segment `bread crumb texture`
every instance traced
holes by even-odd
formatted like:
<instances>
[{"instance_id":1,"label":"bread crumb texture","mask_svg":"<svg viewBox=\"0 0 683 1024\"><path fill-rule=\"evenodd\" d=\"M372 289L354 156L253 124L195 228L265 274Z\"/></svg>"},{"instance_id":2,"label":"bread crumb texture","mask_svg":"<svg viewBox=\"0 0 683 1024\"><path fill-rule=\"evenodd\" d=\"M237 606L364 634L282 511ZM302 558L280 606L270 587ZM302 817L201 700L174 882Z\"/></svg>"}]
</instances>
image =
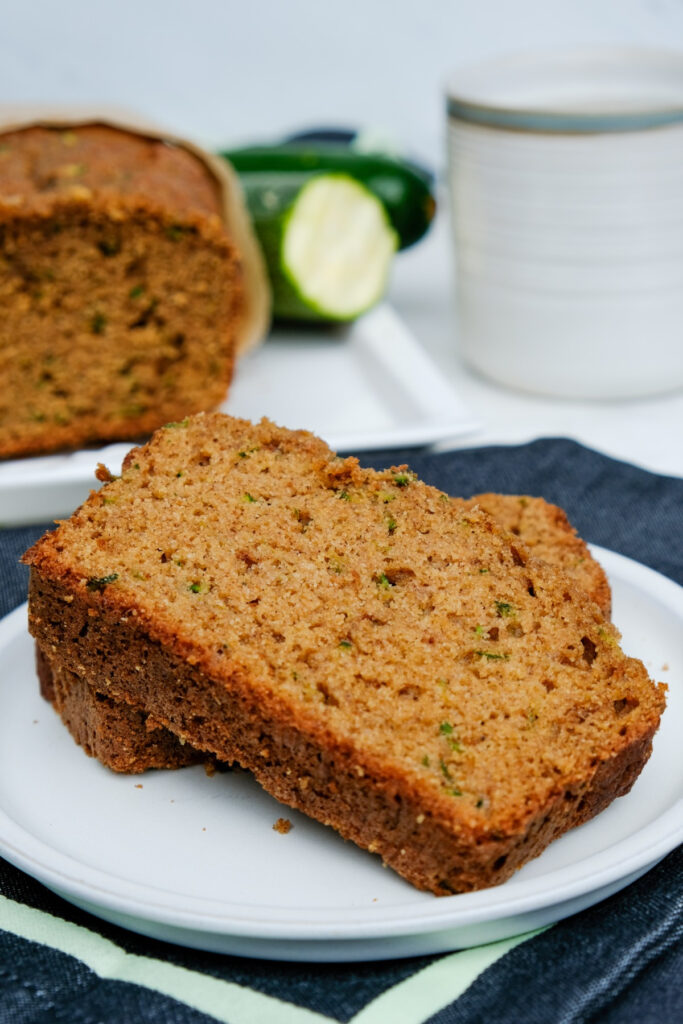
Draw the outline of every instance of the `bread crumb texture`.
<instances>
[{"instance_id":1,"label":"bread crumb texture","mask_svg":"<svg viewBox=\"0 0 683 1024\"><path fill-rule=\"evenodd\" d=\"M611 592L605 572L599 564L591 555L587 545L578 535L569 522L564 510L537 497L487 493L474 496L467 503L468 507L478 506L493 516L499 524L512 534L521 538L531 554L563 569L599 605L605 616L609 617L611 610Z\"/></svg>"},{"instance_id":2,"label":"bread crumb texture","mask_svg":"<svg viewBox=\"0 0 683 1024\"><path fill-rule=\"evenodd\" d=\"M121 477L105 483L73 516L31 548L31 630L57 667L142 708L183 742L250 769L274 796L333 827L382 858L414 884L440 894L498 883L570 826L587 819L630 787L647 759L664 704L664 686L652 684L642 663L621 653L618 633L595 604L564 572L533 556L517 536L500 527L478 502L467 504L419 481L405 465L382 472L362 469L355 458L340 459L311 434L207 413L168 425L127 457Z\"/></svg>"},{"instance_id":3,"label":"bread crumb texture","mask_svg":"<svg viewBox=\"0 0 683 1024\"><path fill-rule=\"evenodd\" d=\"M233 368L236 333L243 314L243 283L240 257L222 225L219 189L198 157L180 147L109 127L93 125L69 130L33 127L0 135L0 380L0 458L53 451L96 441L139 438L171 419L219 404L227 391Z\"/></svg>"}]
</instances>

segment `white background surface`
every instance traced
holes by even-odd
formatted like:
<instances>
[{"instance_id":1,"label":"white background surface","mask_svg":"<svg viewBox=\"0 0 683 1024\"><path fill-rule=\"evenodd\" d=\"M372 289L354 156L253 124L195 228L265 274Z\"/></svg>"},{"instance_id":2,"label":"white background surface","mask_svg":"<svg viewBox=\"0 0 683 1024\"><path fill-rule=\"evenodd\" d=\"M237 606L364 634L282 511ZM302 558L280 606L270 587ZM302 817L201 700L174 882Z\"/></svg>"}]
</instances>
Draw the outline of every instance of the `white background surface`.
<instances>
[{"instance_id":1,"label":"white background surface","mask_svg":"<svg viewBox=\"0 0 683 1024\"><path fill-rule=\"evenodd\" d=\"M683 3L679 0L247 0L40 0L12 4L4 0L0 38L0 97L4 100L103 101L128 104L212 145L278 133L307 124L329 121L380 127L435 161L443 155L443 83L453 69L464 62L513 50L593 44L654 45L683 48Z\"/></svg>"},{"instance_id":2,"label":"white background surface","mask_svg":"<svg viewBox=\"0 0 683 1024\"><path fill-rule=\"evenodd\" d=\"M253 0L248 4L231 0L118 0L108 3L89 0L41 1L24 4L3 4L0 38L0 101L5 102L101 102L132 107L209 146L271 137L312 124L346 124L376 128L442 169L444 162L443 84L451 70L473 59L512 51L589 44L657 45L683 50L683 3L679 0L389 0ZM683 476L683 394L639 402L577 403L520 396L486 383L460 365L452 313L452 270L445 205L429 240L398 259L390 294L395 306L486 426L467 443L516 442L538 436L569 435L606 452L664 472Z\"/></svg>"}]
</instances>

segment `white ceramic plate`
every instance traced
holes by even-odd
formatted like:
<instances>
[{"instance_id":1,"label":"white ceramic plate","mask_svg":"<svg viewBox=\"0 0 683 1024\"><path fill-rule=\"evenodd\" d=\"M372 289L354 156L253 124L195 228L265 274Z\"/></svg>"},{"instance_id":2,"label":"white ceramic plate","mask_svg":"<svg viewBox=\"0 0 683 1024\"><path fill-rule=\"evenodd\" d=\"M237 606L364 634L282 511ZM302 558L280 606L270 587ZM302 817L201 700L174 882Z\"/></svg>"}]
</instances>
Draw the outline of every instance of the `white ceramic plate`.
<instances>
[{"instance_id":1,"label":"white ceramic plate","mask_svg":"<svg viewBox=\"0 0 683 1024\"><path fill-rule=\"evenodd\" d=\"M39 697L23 607L0 623L0 852L10 861L79 906L133 930L173 942L236 955L309 961L368 960L432 953L492 941L553 922L601 900L639 876L683 840L683 761L680 738L683 727L683 589L657 573L612 552L594 549L610 576L614 594L614 617L623 633L625 650L644 659L653 677L670 682L668 704L650 761L632 790L592 821L559 839L504 885L477 893L439 898L416 891L373 857L339 838L334 832L276 803L244 772L206 777L202 767L119 777L83 755L50 707ZM284 836L271 828L280 815L289 818L294 828Z\"/></svg>"},{"instance_id":2,"label":"white ceramic plate","mask_svg":"<svg viewBox=\"0 0 683 1024\"><path fill-rule=\"evenodd\" d=\"M267 416L284 427L309 429L327 441L334 450L355 451L423 445L472 432L479 427L435 365L390 306L381 305L349 327L329 332L296 329L274 331L263 346L241 360L223 411L252 420ZM103 462L116 473L131 444L119 444L69 454L0 462L0 525L36 522L69 514L89 495L97 462Z\"/></svg>"}]
</instances>

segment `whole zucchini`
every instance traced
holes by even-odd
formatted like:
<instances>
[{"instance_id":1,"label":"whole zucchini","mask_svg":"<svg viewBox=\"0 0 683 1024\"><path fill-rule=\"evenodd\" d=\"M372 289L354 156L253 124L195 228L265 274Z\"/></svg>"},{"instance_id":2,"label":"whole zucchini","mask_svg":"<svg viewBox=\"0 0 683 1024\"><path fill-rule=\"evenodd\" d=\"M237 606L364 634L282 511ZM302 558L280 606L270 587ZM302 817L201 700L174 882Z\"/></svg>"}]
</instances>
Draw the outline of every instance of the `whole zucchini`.
<instances>
[{"instance_id":1,"label":"whole zucchini","mask_svg":"<svg viewBox=\"0 0 683 1024\"><path fill-rule=\"evenodd\" d=\"M358 152L343 144L305 141L275 145L247 147L223 151L221 155L230 161L237 172L245 188L249 190L249 176L253 174L295 174L301 176L317 174L321 172L339 172L351 176L360 182L382 202L399 240L399 248L404 249L418 241L427 231L435 214L436 206L429 176L413 164L388 156Z\"/></svg>"}]
</instances>

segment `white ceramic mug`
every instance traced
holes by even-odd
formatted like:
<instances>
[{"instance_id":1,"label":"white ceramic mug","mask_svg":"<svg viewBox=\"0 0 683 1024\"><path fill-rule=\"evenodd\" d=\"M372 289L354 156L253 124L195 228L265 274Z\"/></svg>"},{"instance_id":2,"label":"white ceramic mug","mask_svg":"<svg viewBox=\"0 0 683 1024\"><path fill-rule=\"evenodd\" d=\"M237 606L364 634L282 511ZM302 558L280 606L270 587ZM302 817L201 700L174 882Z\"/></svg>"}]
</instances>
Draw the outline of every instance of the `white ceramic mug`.
<instances>
[{"instance_id":1,"label":"white ceramic mug","mask_svg":"<svg viewBox=\"0 0 683 1024\"><path fill-rule=\"evenodd\" d=\"M455 242L460 345L464 357L484 375L509 386L537 393L580 398L612 398L654 394L683 387L683 52L616 50L591 51L518 57L481 64L453 75L448 90L450 199Z\"/></svg>"}]
</instances>

